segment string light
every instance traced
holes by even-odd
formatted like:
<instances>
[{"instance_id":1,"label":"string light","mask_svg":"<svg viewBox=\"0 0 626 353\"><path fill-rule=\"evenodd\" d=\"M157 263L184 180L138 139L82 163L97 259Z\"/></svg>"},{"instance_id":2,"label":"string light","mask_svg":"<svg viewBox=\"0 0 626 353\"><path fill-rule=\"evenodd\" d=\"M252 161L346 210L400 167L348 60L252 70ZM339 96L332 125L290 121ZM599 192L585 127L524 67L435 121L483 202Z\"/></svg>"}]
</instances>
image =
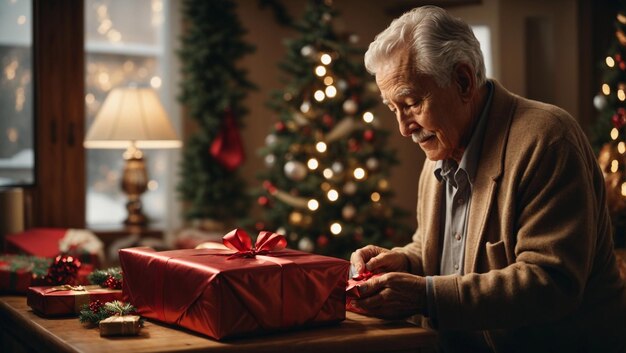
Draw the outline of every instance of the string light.
<instances>
[{"instance_id":1,"label":"string light","mask_svg":"<svg viewBox=\"0 0 626 353\"><path fill-rule=\"evenodd\" d=\"M326 96L329 96L327 97L332 98L336 96L337 90L334 86L330 85L328 86L327 86L325 90Z\"/></svg>"},{"instance_id":2,"label":"string light","mask_svg":"<svg viewBox=\"0 0 626 353\"><path fill-rule=\"evenodd\" d=\"M327 168L323 170L323 176L327 179L329 179L333 177L334 175L333 171L329 168Z\"/></svg>"},{"instance_id":3,"label":"string light","mask_svg":"<svg viewBox=\"0 0 626 353\"><path fill-rule=\"evenodd\" d=\"M623 184L622 182L621 188L621 192L622 196L626 196L626 182L624 182Z\"/></svg>"},{"instance_id":4,"label":"string light","mask_svg":"<svg viewBox=\"0 0 626 353\"><path fill-rule=\"evenodd\" d=\"M619 135L619 131L615 128L613 128L610 133L610 135L612 139L612 140L616 140L617 139Z\"/></svg>"},{"instance_id":5,"label":"string light","mask_svg":"<svg viewBox=\"0 0 626 353\"><path fill-rule=\"evenodd\" d=\"M357 180L361 180L364 179L366 174L364 169L359 167L355 169L353 174L354 176Z\"/></svg>"},{"instance_id":6,"label":"string light","mask_svg":"<svg viewBox=\"0 0 626 353\"><path fill-rule=\"evenodd\" d=\"M626 153L626 144L622 141L618 143L618 151L620 154L624 154L625 151Z\"/></svg>"},{"instance_id":7,"label":"string light","mask_svg":"<svg viewBox=\"0 0 626 353\"><path fill-rule=\"evenodd\" d=\"M317 160L318 159L312 158L308 160L307 165L310 170L316 170L318 168L319 164Z\"/></svg>"},{"instance_id":8,"label":"string light","mask_svg":"<svg viewBox=\"0 0 626 353\"><path fill-rule=\"evenodd\" d=\"M373 192L370 197L373 202L377 202L380 201L381 195L377 192Z\"/></svg>"},{"instance_id":9,"label":"string light","mask_svg":"<svg viewBox=\"0 0 626 353\"><path fill-rule=\"evenodd\" d=\"M612 160L611 164L611 168L610 169L612 173L614 173L618 171L619 167L619 162L616 160Z\"/></svg>"},{"instance_id":10,"label":"string light","mask_svg":"<svg viewBox=\"0 0 626 353\"><path fill-rule=\"evenodd\" d=\"M374 119L374 115L370 112L368 111L364 113L363 114L363 121L367 123L372 123Z\"/></svg>"},{"instance_id":11,"label":"string light","mask_svg":"<svg viewBox=\"0 0 626 353\"><path fill-rule=\"evenodd\" d=\"M615 64L615 63L614 59L610 56L607 56L606 59L606 63L608 67L613 68Z\"/></svg>"},{"instance_id":12,"label":"string light","mask_svg":"<svg viewBox=\"0 0 626 353\"><path fill-rule=\"evenodd\" d=\"M322 142L318 142L316 145L316 149L319 153L323 153L326 152L327 148L327 147L326 143Z\"/></svg>"},{"instance_id":13,"label":"string light","mask_svg":"<svg viewBox=\"0 0 626 353\"><path fill-rule=\"evenodd\" d=\"M610 95L611 91L610 86L606 83L602 85L602 90L603 94L608 95L606 96Z\"/></svg>"},{"instance_id":14,"label":"string light","mask_svg":"<svg viewBox=\"0 0 626 353\"><path fill-rule=\"evenodd\" d=\"M623 91L625 90L619 89L617 93L617 96L620 101L624 101L626 98L626 93Z\"/></svg>"},{"instance_id":15,"label":"string light","mask_svg":"<svg viewBox=\"0 0 626 353\"><path fill-rule=\"evenodd\" d=\"M310 199L307 204L308 208L312 211L316 211L319 207L319 203L318 201L314 199Z\"/></svg>"},{"instance_id":16,"label":"string light","mask_svg":"<svg viewBox=\"0 0 626 353\"><path fill-rule=\"evenodd\" d=\"M331 63L332 61L332 59L330 55L325 53L325 54L322 55L320 59L322 63L322 64L327 65Z\"/></svg>"},{"instance_id":17,"label":"string light","mask_svg":"<svg viewBox=\"0 0 626 353\"><path fill-rule=\"evenodd\" d=\"M325 99L325 95L323 91L319 90L317 90L314 94L314 98L319 102L323 101Z\"/></svg>"},{"instance_id":18,"label":"string light","mask_svg":"<svg viewBox=\"0 0 626 353\"><path fill-rule=\"evenodd\" d=\"M342 231L342 226L338 222L334 222L336 223L331 224L330 229L331 233L335 235L339 235Z\"/></svg>"},{"instance_id":19,"label":"string light","mask_svg":"<svg viewBox=\"0 0 626 353\"><path fill-rule=\"evenodd\" d=\"M325 76L327 71L325 67L320 65L315 68L315 74L320 77Z\"/></svg>"},{"instance_id":20,"label":"string light","mask_svg":"<svg viewBox=\"0 0 626 353\"><path fill-rule=\"evenodd\" d=\"M327 194L327 198L332 202L337 201L339 197L339 193L334 189L330 189Z\"/></svg>"},{"instance_id":21,"label":"string light","mask_svg":"<svg viewBox=\"0 0 626 353\"><path fill-rule=\"evenodd\" d=\"M330 76L325 76L323 80L324 84L328 86L333 84L334 82L333 78Z\"/></svg>"}]
</instances>

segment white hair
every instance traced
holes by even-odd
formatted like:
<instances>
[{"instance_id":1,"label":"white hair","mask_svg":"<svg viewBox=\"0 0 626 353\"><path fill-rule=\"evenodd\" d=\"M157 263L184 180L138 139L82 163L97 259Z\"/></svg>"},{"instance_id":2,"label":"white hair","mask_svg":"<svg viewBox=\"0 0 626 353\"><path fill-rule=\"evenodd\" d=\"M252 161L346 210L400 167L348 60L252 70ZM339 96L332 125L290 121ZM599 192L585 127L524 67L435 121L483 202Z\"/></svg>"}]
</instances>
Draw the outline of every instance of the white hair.
<instances>
[{"instance_id":1,"label":"white hair","mask_svg":"<svg viewBox=\"0 0 626 353\"><path fill-rule=\"evenodd\" d=\"M446 86L450 81L452 73L456 64L463 63L470 65L474 70L478 86L485 84L486 80L484 61L480 45L469 25L461 20L450 15L447 11L435 6L422 6L405 13L400 17L392 21L388 28L378 34L370 45L364 57L366 70L374 75L395 51L407 48L409 49L414 66L418 73L426 74L432 76L440 87Z\"/></svg>"}]
</instances>

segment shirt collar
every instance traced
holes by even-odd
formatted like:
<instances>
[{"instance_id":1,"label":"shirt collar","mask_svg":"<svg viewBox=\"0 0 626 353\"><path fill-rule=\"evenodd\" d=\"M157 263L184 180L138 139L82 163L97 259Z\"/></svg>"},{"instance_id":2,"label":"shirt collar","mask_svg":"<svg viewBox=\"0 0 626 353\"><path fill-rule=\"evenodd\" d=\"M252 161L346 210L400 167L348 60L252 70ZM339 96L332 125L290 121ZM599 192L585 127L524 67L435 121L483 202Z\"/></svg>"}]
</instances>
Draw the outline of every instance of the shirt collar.
<instances>
[{"instance_id":1,"label":"shirt collar","mask_svg":"<svg viewBox=\"0 0 626 353\"><path fill-rule=\"evenodd\" d=\"M488 95L486 103L482 110L477 124L473 132L467 147L464 152L461 160L458 165L458 169L462 169L467 173L470 183L473 183L480 155L485 128L488 114L491 104L493 96L493 84L491 81L487 81ZM440 160L436 162L434 173L438 181L442 181L445 174L449 173L452 165L449 162L454 160Z\"/></svg>"}]
</instances>

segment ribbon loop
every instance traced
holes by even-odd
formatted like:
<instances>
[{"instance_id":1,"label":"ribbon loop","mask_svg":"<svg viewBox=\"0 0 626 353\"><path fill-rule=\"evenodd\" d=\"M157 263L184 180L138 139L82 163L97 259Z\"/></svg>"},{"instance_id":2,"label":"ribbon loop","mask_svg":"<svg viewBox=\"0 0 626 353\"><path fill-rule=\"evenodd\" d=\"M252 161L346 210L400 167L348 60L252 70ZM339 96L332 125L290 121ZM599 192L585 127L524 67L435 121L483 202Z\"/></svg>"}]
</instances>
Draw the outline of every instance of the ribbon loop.
<instances>
[{"instance_id":1,"label":"ribbon loop","mask_svg":"<svg viewBox=\"0 0 626 353\"><path fill-rule=\"evenodd\" d=\"M276 233L265 231L261 231L258 236L254 247L252 246L252 242L249 235L243 229L235 229L227 233L223 238L223 244L229 248L236 251L236 253L230 256L228 259L242 257L254 257L257 255L265 255L272 251L276 251L284 249L288 243L282 235Z\"/></svg>"}]
</instances>

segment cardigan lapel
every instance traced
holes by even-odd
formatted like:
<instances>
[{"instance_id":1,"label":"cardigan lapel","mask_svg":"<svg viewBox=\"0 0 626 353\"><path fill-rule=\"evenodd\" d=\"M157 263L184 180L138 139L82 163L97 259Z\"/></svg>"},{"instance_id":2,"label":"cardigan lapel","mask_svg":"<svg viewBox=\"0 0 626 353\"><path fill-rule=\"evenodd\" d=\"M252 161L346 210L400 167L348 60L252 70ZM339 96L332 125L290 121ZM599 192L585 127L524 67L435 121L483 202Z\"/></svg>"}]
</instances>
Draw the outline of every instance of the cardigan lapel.
<instances>
[{"instance_id":1,"label":"cardigan lapel","mask_svg":"<svg viewBox=\"0 0 626 353\"><path fill-rule=\"evenodd\" d=\"M464 264L465 273L476 272L477 261L482 243L485 241L485 227L495 199L498 182L503 170L504 156L511 120L516 106L514 96L503 88L497 81L493 80L494 86L494 94L489 114L479 161L473 185L472 196L468 217L467 235Z\"/></svg>"},{"instance_id":2,"label":"cardigan lapel","mask_svg":"<svg viewBox=\"0 0 626 353\"><path fill-rule=\"evenodd\" d=\"M442 217L441 212L444 183L439 182L434 175L434 163L427 161L431 166L429 175L431 186L428 190L434 190L431 197L426 200L428 207L426 207L426 213L424 219L429 220L425 227L424 233L423 258L424 273L434 275L440 273L441 243L442 230L441 229L441 223Z\"/></svg>"}]
</instances>

